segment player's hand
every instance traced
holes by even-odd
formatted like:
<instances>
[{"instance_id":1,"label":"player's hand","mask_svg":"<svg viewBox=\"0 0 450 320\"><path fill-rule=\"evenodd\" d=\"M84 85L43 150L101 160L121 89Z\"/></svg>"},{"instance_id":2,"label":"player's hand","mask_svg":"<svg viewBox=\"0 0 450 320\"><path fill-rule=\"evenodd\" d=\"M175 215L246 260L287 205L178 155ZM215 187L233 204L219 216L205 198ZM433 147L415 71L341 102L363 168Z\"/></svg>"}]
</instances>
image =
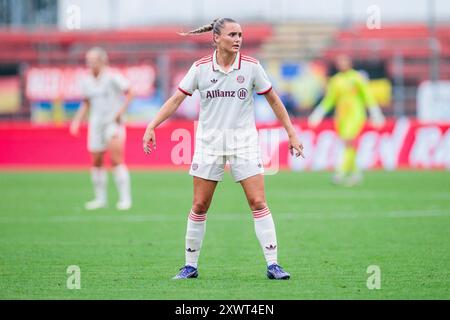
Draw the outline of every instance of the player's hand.
<instances>
[{"instance_id":1,"label":"player's hand","mask_svg":"<svg viewBox=\"0 0 450 320\"><path fill-rule=\"evenodd\" d=\"M147 127L147 128L143 137L143 150L145 154L150 154L152 150L151 147L152 145L153 149L156 149L156 141L155 132L153 128Z\"/></svg>"},{"instance_id":2,"label":"player's hand","mask_svg":"<svg viewBox=\"0 0 450 320\"><path fill-rule=\"evenodd\" d=\"M302 158L306 158L305 157L303 153L303 148L304 150L303 144L299 142L297 137L298 136L294 135L290 137L289 138L289 151L291 155L294 155L294 148L296 151L295 156L297 157L302 156Z\"/></svg>"},{"instance_id":3,"label":"player's hand","mask_svg":"<svg viewBox=\"0 0 450 320\"><path fill-rule=\"evenodd\" d=\"M72 121L69 128L69 131L72 136L77 137L79 133L80 122L75 120L76 121Z\"/></svg>"},{"instance_id":4,"label":"player's hand","mask_svg":"<svg viewBox=\"0 0 450 320\"><path fill-rule=\"evenodd\" d=\"M121 113L118 113L115 117L114 119L117 124L121 124L122 120L122 116Z\"/></svg>"},{"instance_id":5,"label":"player's hand","mask_svg":"<svg viewBox=\"0 0 450 320\"><path fill-rule=\"evenodd\" d=\"M384 118L380 119L375 119L377 120L373 119L372 118L371 123L374 128L379 129L383 128L384 124L385 124L385 122Z\"/></svg>"},{"instance_id":6,"label":"player's hand","mask_svg":"<svg viewBox=\"0 0 450 320\"><path fill-rule=\"evenodd\" d=\"M310 128L314 128L318 126L321 122L326 113L323 108L319 105L320 106L316 107L312 113L308 118L308 125Z\"/></svg>"},{"instance_id":7,"label":"player's hand","mask_svg":"<svg viewBox=\"0 0 450 320\"><path fill-rule=\"evenodd\" d=\"M318 126L319 125L321 121L318 119L311 116L309 117L308 118L308 125L310 128L314 128Z\"/></svg>"},{"instance_id":8,"label":"player's hand","mask_svg":"<svg viewBox=\"0 0 450 320\"><path fill-rule=\"evenodd\" d=\"M382 128L385 124L385 118L383 114L378 106L374 106L370 108L369 107L370 120L371 124L376 128L378 129Z\"/></svg>"}]
</instances>

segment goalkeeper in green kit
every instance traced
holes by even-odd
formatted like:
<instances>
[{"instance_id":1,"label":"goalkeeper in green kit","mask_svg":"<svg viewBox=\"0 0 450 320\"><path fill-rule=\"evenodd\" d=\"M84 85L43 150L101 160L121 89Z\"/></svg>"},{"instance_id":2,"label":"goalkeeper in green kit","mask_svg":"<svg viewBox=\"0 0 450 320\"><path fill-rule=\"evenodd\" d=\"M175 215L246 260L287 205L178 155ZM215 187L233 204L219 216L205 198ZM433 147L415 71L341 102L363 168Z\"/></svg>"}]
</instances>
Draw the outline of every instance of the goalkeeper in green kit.
<instances>
[{"instance_id":1,"label":"goalkeeper in green kit","mask_svg":"<svg viewBox=\"0 0 450 320\"><path fill-rule=\"evenodd\" d=\"M349 57L342 55L336 58L336 66L339 72L331 78L328 84L325 97L315 109L308 119L309 126L313 128L317 126L331 109L335 106L335 116L334 120L336 131L345 144L343 157L336 168L336 172L333 178L334 184L345 184L349 186L356 185L362 181L362 175L357 166L356 159L356 140L364 126L367 118L366 113L366 106L369 112L371 121L374 126L378 128L383 126L385 121L384 117L371 92L367 82L361 74L352 68L352 63Z\"/></svg>"}]
</instances>

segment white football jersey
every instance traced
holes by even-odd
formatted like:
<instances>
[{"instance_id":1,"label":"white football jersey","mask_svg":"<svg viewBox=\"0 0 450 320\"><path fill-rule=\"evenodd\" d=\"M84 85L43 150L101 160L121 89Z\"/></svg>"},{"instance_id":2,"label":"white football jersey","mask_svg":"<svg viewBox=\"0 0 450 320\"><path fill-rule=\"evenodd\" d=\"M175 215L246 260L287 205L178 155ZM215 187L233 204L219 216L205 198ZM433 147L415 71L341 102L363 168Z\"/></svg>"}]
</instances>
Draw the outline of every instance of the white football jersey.
<instances>
[{"instance_id":1,"label":"white football jersey","mask_svg":"<svg viewBox=\"0 0 450 320\"><path fill-rule=\"evenodd\" d=\"M96 78L90 73L84 80L82 84L82 93L86 99L88 99L90 103L89 121L97 123L105 123L112 122L120 109L123 102L122 99L122 94L129 89L130 85L128 80L120 74L118 73L105 70Z\"/></svg>"},{"instance_id":2,"label":"white football jersey","mask_svg":"<svg viewBox=\"0 0 450 320\"><path fill-rule=\"evenodd\" d=\"M272 86L265 71L256 59L238 53L232 66L226 73L217 63L216 56L218 52L214 51L213 55L207 56L195 62L179 84L179 90L187 95L191 96L195 90L200 90L201 102L198 127L196 133L196 152L201 152L218 155L230 155L245 152L253 152L258 151L258 136L255 123L253 93L264 94L271 90Z\"/></svg>"}]
</instances>

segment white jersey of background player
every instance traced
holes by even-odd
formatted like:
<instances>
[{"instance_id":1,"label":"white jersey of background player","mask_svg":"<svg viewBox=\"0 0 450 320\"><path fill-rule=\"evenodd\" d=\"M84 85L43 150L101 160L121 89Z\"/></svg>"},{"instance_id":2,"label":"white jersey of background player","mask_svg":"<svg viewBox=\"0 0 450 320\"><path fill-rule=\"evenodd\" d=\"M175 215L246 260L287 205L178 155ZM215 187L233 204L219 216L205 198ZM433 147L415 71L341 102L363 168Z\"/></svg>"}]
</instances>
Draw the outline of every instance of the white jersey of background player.
<instances>
[{"instance_id":1,"label":"white jersey of background player","mask_svg":"<svg viewBox=\"0 0 450 320\"><path fill-rule=\"evenodd\" d=\"M80 124L85 115L89 110L88 143L88 150L92 156L91 178L94 187L95 199L84 204L86 209L91 210L107 207L107 173L104 167L104 153L109 150L115 180L119 195L119 200L115 207L120 210L128 210L132 204L130 188L130 179L128 170L124 163L124 147L126 136L124 121L124 115L132 98L129 82L122 76L107 69L108 57L106 52L101 48L93 48L86 54L86 62L90 72L82 84L82 92L84 99L82 104L75 116L70 127L70 131L74 136L78 135ZM122 98L125 93L125 99Z\"/></svg>"},{"instance_id":2,"label":"white jersey of background player","mask_svg":"<svg viewBox=\"0 0 450 320\"><path fill-rule=\"evenodd\" d=\"M278 266L276 233L272 216L265 199L263 168L259 155L253 107L253 92L264 95L289 136L289 148L292 155L296 150L296 156L303 155L303 146L299 141L285 108L277 94L273 90L269 80L260 64L253 58L241 55L239 51L242 44L242 28L235 20L228 18L215 19L212 23L191 31L186 34L198 34L211 31L216 49L212 55L203 58L194 63L190 70L180 84L177 92L166 101L155 117L148 125L143 138L143 148L145 153L150 154L152 146L156 146L155 128L172 115L187 96L198 90L201 96L201 107L196 137L195 152L190 172L194 180L194 200L188 218L185 242L185 265L173 279L197 278L198 274L197 268L198 260L206 228L206 217L217 183L222 180L226 161L230 162L231 173L235 181L242 185L254 218L255 230L267 263L267 276L271 279L289 279L291 275Z\"/></svg>"}]
</instances>

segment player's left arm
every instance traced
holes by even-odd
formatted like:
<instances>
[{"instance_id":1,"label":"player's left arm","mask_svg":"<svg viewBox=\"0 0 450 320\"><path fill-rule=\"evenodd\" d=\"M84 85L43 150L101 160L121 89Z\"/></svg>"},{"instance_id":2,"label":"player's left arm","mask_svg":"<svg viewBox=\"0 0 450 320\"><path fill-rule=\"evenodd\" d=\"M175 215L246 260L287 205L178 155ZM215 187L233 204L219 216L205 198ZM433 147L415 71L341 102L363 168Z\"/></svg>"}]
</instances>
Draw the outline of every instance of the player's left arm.
<instances>
[{"instance_id":1,"label":"player's left arm","mask_svg":"<svg viewBox=\"0 0 450 320\"><path fill-rule=\"evenodd\" d=\"M303 145L299 141L288 114L284 105L279 97L272 88L272 85L265 71L262 67L260 63L256 63L258 64L253 64L254 68L253 73L254 71L253 87L258 95L264 95L279 121L281 122L287 133L289 138L289 150L292 156L294 153L294 148L296 151L296 155L297 157L301 155L304 159L303 150Z\"/></svg>"},{"instance_id":2,"label":"player's left arm","mask_svg":"<svg viewBox=\"0 0 450 320\"><path fill-rule=\"evenodd\" d=\"M303 152L303 144L299 141L296 133L289 116L283 103L276 92L273 89L268 92L264 94L267 101L271 107L279 121L281 122L287 133L289 138L289 149L292 156L294 153L294 148L296 151L296 157L301 156L305 159Z\"/></svg>"},{"instance_id":3,"label":"player's left arm","mask_svg":"<svg viewBox=\"0 0 450 320\"><path fill-rule=\"evenodd\" d=\"M359 91L364 102L368 109L370 117L370 120L375 127L379 128L383 126L385 122L384 116L369 86L369 83L364 78L360 77L360 78L357 82L358 88L359 86Z\"/></svg>"},{"instance_id":4,"label":"player's left arm","mask_svg":"<svg viewBox=\"0 0 450 320\"><path fill-rule=\"evenodd\" d=\"M126 113L129 106L134 97L134 95L131 89L128 89L124 91L124 95L125 95L124 101L115 118L116 122L120 123L121 119L122 119L122 115Z\"/></svg>"},{"instance_id":5,"label":"player's left arm","mask_svg":"<svg viewBox=\"0 0 450 320\"><path fill-rule=\"evenodd\" d=\"M115 121L120 124L122 117L127 111L130 104L134 96L133 92L132 91L130 81L122 75L120 74L115 74L112 79L115 88L124 95L124 99L122 105L118 111L115 117Z\"/></svg>"}]
</instances>

